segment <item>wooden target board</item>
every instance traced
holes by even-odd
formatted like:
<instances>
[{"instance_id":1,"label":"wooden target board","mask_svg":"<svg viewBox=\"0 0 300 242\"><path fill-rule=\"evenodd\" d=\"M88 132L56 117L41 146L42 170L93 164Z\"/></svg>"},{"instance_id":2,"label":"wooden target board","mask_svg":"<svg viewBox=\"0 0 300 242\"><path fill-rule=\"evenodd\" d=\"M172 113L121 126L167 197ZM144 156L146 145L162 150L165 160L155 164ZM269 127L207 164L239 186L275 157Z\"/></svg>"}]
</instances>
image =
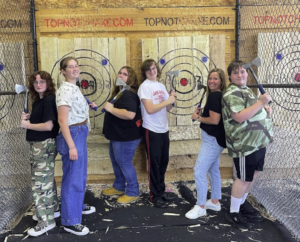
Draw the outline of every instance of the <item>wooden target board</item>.
<instances>
[{"instance_id":1,"label":"wooden target board","mask_svg":"<svg viewBox=\"0 0 300 242\"><path fill-rule=\"evenodd\" d=\"M206 86L209 70L216 67L224 69L225 67L225 35L201 35L199 36L175 37L166 37L146 39L142 39L142 61L150 58L156 60L159 64L162 71L161 77L159 81L165 85L168 91L173 90L177 91L177 100L173 109L168 114L169 126L192 125L191 115L198 104L203 93L203 89L199 88L200 84ZM173 74L179 71L179 76Z\"/></svg>"},{"instance_id":2,"label":"wooden target board","mask_svg":"<svg viewBox=\"0 0 300 242\"><path fill-rule=\"evenodd\" d=\"M57 86L58 89L64 80L64 76L60 73L59 66L61 60L68 56L72 56L78 59L80 71L80 78L77 83L77 84L84 95L91 101L96 103L98 107L98 111L90 111L91 124L93 128L102 128L104 113L101 113L103 104L107 101L111 94L112 89L118 73L119 69L127 64L127 55L126 50L130 50L127 46L129 44L126 38L82 38L64 39L53 37L40 37L40 42L41 70L49 71Z\"/></svg>"}]
</instances>

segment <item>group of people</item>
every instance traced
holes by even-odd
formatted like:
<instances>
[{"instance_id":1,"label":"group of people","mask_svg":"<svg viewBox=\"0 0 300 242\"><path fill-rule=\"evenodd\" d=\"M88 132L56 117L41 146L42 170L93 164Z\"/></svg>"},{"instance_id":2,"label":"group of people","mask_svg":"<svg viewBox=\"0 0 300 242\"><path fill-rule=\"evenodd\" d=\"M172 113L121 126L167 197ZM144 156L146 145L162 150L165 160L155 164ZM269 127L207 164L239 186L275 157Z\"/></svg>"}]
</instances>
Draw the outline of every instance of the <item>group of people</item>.
<instances>
[{"instance_id":1,"label":"group of people","mask_svg":"<svg viewBox=\"0 0 300 242\"><path fill-rule=\"evenodd\" d=\"M97 107L95 103L88 104L76 83L80 73L78 61L73 57L66 57L60 63L60 69L65 78L65 82L58 90L56 96L54 84L50 74L40 70L29 77L29 89L33 102L31 114L22 113L20 126L27 129L26 138L30 145L31 152L32 188L36 211L32 218L38 222L36 226L28 230L30 236L38 236L57 226L54 219L60 216L64 230L77 235L86 235L90 230L82 224L82 214L90 214L96 211L95 207L84 204L84 198L87 175L87 150L86 139L90 129L89 108ZM227 221L240 228L250 228L252 223L260 219L259 213L243 205L257 175L258 171L262 171L267 144L272 141L271 110L267 105L271 98L268 92L258 98L246 85L248 74L241 61L234 61L227 67L230 85L226 88L225 72L217 67L209 72L207 83L207 98L205 108L196 107L191 118L200 122L202 141L194 170L194 174L197 191L197 203L185 216L190 219L195 219L206 215L206 209L221 211L221 179L219 167L219 157L225 147L228 152L233 159L238 175L232 187L230 211L226 215ZM143 138L147 155L150 201L156 208L166 208L174 196L165 191L165 175L169 160L169 148L170 144L167 112L172 109L177 97L174 90L169 93L160 81L161 71L157 62L151 59L146 59L141 66L142 81L140 81L132 68L128 66L121 67L116 78L121 79L129 88L125 89L115 83L110 97L104 105L105 113L103 128L103 134L109 141L109 153L115 177L112 187L102 191L105 196L120 195L116 201L121 204L131 203L139 198L139 186L136 171L132 162L137 147ZM63 174L61 188L61 208L59 209L54 173L54 163L57 152L61 154ZM210 180L211 190L211 199L207 200L207 174Z\"/></svg>"}]
</instances>

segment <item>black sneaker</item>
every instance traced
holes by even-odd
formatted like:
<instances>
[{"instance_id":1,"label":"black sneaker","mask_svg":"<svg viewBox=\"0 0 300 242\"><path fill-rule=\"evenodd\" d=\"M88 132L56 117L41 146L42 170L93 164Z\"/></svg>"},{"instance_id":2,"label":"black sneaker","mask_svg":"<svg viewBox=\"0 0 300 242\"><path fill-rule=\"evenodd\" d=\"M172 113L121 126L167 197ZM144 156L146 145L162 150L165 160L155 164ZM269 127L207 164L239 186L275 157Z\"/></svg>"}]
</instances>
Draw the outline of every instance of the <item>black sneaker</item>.
<instances>
[{"instance_id":1,"label":"black sneaker","mask_svg":"<svg viewBox=\"0 0 300 242\"><path fill-rule=\"evenodd\" d=\"M242 204L240 207L240 213L246 218L248 222L262 222L264 220L263 218L258 211L253 208L253 207L248 205Z\"/></svg>"},{"instance_id":2,"label":"black sneaker","mask_svg":"<svg viewBox=\"0 0 300 242\"><path fill-rule=\"evenodd\" d=\"M162 199L165 201L173 201L175 198L174 194L169 192L165 192L162 196Z\"/></svg>"},{"instance_id":3,"label":"black sneaker","mask_svg":"<svg viewBox=\"0 0 300 242\"><path fill-rule=\"evenodd\" d=\"M161 198L159 198L153 202L154 206L158 208L167 208L167 203L162 200L164 199Z\"/></svg>"},{"instance_id":4,"label":"black sneaker","mask_svg":"<svg viewBox=\"0 0 300 242\"><path fill-rule=\"evenodd\" d=\"M244 229L247 230L251 228L252 226L246 219L241 213L233 213L227 212L225 215L225 217L231 224L240 229Z\"/></svg>"},{"instance_id":5,"label":"black sneaker","mask_svg":"<svg viewBox=\"0 0 300 242\"><path fill-rule=\"evenodd\" d=\"M75 224L77 225L68 226L64 226L64 230L73 234L81 236L85 235L89 233L89 229L85 226L80 224Z\"/></svg>"},{"instance_id":6,"label":"black sneaker","mask_svg":"<svg viewBox=\"0 0 300 242\"><path fill-rule=\"evenodd\" d=\"M85 205L86 207L85 208L82 212L82 214L90 214L95 212L96 211L95 207L87 205L86 203Z\"/></svg>"}]
</instances>

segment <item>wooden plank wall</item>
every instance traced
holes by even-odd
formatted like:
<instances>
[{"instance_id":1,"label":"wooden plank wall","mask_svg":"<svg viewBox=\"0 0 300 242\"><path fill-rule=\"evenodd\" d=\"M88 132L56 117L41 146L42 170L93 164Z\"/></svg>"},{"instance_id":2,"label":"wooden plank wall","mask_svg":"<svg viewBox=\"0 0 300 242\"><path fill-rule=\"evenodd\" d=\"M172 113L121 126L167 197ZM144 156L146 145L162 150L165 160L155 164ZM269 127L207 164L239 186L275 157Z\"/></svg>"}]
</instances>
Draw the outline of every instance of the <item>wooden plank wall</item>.
<instances>
[{"instance_id":1,"label":"wooden plank wall","mask_svg":"<svg viewBox=\"0 0 300 242\"><path fill-rule=\"evenodd\" d=\"M195 67L194 60L185 56L196 56L200 54L196 49L200 49L209 56L213 58L218 67L224 68L235 58L235 0L215 0L211 1L197 0L185 1L177 0L169 1L151 0L97 1L89 0L83 1L53 0L49 1L35 0L36 7L37 37L39 46L43 45L43 41L47 38L55 38L63 43L56 44L57 52L70 51L70 41L77 39L82 41L86 38L94 40L112 38L126 38L126 64L131 66L140 77L140 66L143 59L152 57L156 60L160 59L159 53L164 49L177 49L188 45L189 49L181 49L178 53L172 52L168 53L170 59L176 58L170 61L169 65L177 65L185 62L192 61L192 65L184 65L183 69L192 73L202 70L213 67L209 61L199 68ZM193 180L193 168L199 148L200 140L200 131L198 125L192 125L188 117L191 111L177 108L173 109L174 114L169 114L171 147L170 148L170 162L167 173L167 180ZM101 126L100 129L94 129L89 136L88 140L89 150L89 182L104 182L111 181L114 177L107 152L108 144L101 135ZM146 182L147 178L145 154L142 143L134 159L134 165L137 171L140 182ZM226 153L221 160L221 172L223 178L232 178L232 164ZM194 105L193 97L199 95L196 89L192 90L189 101L183 101L186 96L179 94L181 101L177 104L182 107ZM39 67L43 68L42 54L46 57L51 48L38 48ZM111 50L102 42L90 47L103 53ZM61 174L60 163L57 161L56 174L58 181ZM118 53L122 50L119 45L114 47L116 55L114 61L118 59ZM170 86L170 82L164 75L166 85ZM86 43L82 42L77 47L86 46ZM182 57L175 58L178 54ZM101 101L96 104L101 105Z\"/></svg>"}]
</instances>

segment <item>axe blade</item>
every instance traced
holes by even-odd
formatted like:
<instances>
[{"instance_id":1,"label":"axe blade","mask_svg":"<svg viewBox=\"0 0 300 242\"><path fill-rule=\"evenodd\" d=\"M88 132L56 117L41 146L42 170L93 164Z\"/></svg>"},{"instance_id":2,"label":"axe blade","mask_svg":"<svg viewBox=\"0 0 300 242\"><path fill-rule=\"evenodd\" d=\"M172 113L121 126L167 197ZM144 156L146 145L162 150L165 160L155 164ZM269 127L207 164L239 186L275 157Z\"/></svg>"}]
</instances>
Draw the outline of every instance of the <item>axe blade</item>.
<instances>
[{"instance_id":1,"label":"axe blade","mask_svg":"<svg viewBox=\"0 0 300 242\"><path fill-rule=\"evenodd\" d=\"M116 86L123 86L123 87L127 85L121 78L118 78L116 82Z\"/></svg>"},{"instance_id":2,"label":"axe blade","mask_svg":"<svg viewBox=\"0 0 300 242\"><path fill-rule=\"evenodd\" d=\"M176 70L174 71L170 71L165 74L168 76L169 76L173 75L177 77L178 77L180 73L180 70Z\"/></svg>"},{"instance_id":3,"label":"axe blade","mask_svg":"<svg viewBox=\"0 0 300 242\"><path fill-rule=\"evenodd\" d=\"M252 63L251 61L252 65L258 66L257 67L261 66L261 58L260 57L256 57L253 61L252 59Z\"/></svg>"}]
</instances>

